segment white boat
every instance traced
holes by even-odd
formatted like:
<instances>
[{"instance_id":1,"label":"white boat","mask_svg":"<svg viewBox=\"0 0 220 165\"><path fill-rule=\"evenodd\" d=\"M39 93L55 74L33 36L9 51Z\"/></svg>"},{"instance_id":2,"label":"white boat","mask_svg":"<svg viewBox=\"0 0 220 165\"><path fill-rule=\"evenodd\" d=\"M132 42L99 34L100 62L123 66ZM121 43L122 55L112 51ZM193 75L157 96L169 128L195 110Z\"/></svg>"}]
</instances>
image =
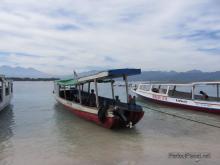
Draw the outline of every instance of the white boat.
<instances>
[{"instance_id":1,"label":"white boat","mask_svg":"<svg viewBox=\"0 0 220 165\"><path fill-rule=\"evenodd\" d=\"M202 111L207 112L216 113L220 114L220 100L219 96L220 90L219 92L220 81L215 81L217 82L198 82L186 84L146 84L142 83L137 86L137 87L131 90L139 96L147 100L162 104L166 104L172 106L180 107L189 109Z\"/></svg>"},{"instance_id":2,"label":"white boat","mask_svg":"<svg viewBox=\"0 0 220 165\"><path fill-rule=\"evenodd\" d=\"M13 95L13 84L11 80L6 80L4 75L0 75L0 111L2 110L9 105Z\"/></svg>"}]
</instances>

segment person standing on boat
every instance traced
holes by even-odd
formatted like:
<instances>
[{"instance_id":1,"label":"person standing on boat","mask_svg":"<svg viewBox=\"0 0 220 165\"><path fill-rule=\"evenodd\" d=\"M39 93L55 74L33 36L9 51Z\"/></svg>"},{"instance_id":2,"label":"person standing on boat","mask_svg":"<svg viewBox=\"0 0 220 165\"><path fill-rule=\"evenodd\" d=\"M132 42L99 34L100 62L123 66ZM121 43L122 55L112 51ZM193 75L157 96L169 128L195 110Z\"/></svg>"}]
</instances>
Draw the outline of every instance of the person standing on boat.
<instances>
[{"instance_id":1,"label":"person standing on boat","mask_svg":"<svg viewBox=\"0 0 220 165\"><path fill-rule=\"evenodd\" d=\"M94 89L92 89L90 94L89 97L89 106L95 107L96 105L96 96L94 92Z\"/></svg>"},{"instance_id":2,"label":"person standing on boat","mask_svg":"<svg viewBox=\"0 0 220 165\"><path fill-rule=\"evenodd\" d=\"M132 100L132 104L136 105L136 96L133 96Z\"/></svg>"},{"instance_id":3,"label":"person standing on boat","mask_svg":"<svg viewBox=\"0 0 220 165\"><path fill-rule=\"evenodd\" d=\"M133 96L133 98L130 94L128 97L129 102L128 103L132 105L135 105L136 103L136 96Z\"/></svg>"},{"instance_id":4,"label":"person standing on boat","mask_svg":"<svg viewBox=\"0 0 220 165\"><path fill-rule=\"evenodd\" d=\"M132 96L130 94L128 97L128 103L131 104L132 102Z\"/></svg>"}]
</instances>

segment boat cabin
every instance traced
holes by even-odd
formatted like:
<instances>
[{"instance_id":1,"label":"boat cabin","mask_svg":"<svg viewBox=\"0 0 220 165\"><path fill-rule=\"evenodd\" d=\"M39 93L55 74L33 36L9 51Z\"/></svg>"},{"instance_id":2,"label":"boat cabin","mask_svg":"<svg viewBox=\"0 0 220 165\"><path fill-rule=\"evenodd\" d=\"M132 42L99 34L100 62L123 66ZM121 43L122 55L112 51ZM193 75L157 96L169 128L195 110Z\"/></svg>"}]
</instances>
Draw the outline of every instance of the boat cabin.
<instances>
[{"instance_id":1,"label":"boat cabin","mask_svg":"<svg viewBox=\"0 0 220 165\"><path fill-rule=\"evenodd\" d=\"M125 107L129 109L128 105L130 105L129 95L128 82L127 77L133 75L142 73L140 69L117 69L113 70L103 71L89 76L81 77L73 79L62 80L56 81L55 89L55 93L56 93L63 99L75 102L84 106L93 107L96 109L102 106L119 105L117 106ZM115 96L115 89L114 91L115 86L114 84L116 79L120 78L121 77L122 77L125 85L126 97L126 101L125 103L121 102L119 96ZM98 89L99 84L104 84L102 83L106 84L106 83L110 84L111 88L111 98L104 97L99 95L99 87ZM131 108L137 110L141 110L143 109L139 106L137 105L134 107Z\"/></svg>"},{"instance_id":2,"label":"boat cabin","mask_svg":"<svg viewBox=\"0 0 220 165\"><path fill-rule=\"evenodd\" d=\"M220 82L216 81L218 82L199 82L188 84L139 84L139 85L138 89L144 92L152 92L152 93L166 96L176 98L191 100L201 100L212 101L217 102L215 101L220 101Z\"/></svg>"}]
</instances>

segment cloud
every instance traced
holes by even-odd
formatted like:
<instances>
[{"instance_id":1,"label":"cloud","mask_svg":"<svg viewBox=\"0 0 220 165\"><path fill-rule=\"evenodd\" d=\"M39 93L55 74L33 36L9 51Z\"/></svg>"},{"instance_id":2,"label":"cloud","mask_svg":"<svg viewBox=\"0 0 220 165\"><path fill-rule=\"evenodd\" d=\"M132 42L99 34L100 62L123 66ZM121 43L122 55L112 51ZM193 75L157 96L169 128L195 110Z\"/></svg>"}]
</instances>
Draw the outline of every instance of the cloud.
<instances>
[{"instance_id":1,"label":"cloud","mask_svg":"<svg viewBox=\"0 0 220 165\"><path fill-rule=\"evenodd\" d=\"M6 65L28 67L32 67L48 73L55 74L72 73L73 69L81 71L98 68L136 67L145 70L172 70L183 71L193 69L199 69L207 71L219 70L220 52L220 44L218 41L220 37L220 20L219 1L213 0L197 0L193 1L171 0L165 1L161 0L157 1L151 0L115 0L111 1L91 0L46 0L41 2L34 0L6 0L1 2L0 7L0 33L1 37L0 44L0 56L1 60L0 65Z\"/></svg>"}]
</instances>

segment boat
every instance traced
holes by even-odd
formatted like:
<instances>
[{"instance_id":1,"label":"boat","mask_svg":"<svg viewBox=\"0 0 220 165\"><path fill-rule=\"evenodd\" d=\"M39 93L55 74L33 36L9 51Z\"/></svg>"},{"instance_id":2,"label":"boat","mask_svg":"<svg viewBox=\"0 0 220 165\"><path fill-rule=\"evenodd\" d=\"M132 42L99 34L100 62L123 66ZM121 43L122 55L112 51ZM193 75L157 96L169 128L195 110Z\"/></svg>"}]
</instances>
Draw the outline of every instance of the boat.
<instances>
[{"instance_id":1,"label":"boat","mask_svg":"<svg viewBox=\"0 0 220 165\"><path fill-rule=\"evenodd\" d=\"M133 102L133 103L129 102L129 95L128 82L127 77L133 75L140 74L142 70L138 69L115 69L103 71L97 73L82 77L76 77L72 79L62 80L58 80L54 82L54 93L56 100L79 117L86 119L93 122L106 128L132 127L140 121L144 114L142 107ZM114 83L116 78L123 78L125 83L126 95L126 102L121 102L118 96L115 96ZM104 83L109 83L111 86L111 98L104 97L99 95L99 91L98 86ZM93 86L96 89L92 89Z\"/></svg>"},{"instance_id":2,"label":"boat","mask_svg":"<svg viewBox=\"0 0 220 165\"><path fill-rule=\"evenodd\" d=\"M177 107L200 111L213 113L218 114L220 114L220 100L219 96L220 90L219 92L220 81L215 81L217 82L197 82L185 84L149 84L141 83L136 87L131 90L140 97L146 100L157 103L164 104Z\"/></svg>"},{"instance_id":3,"label":"boat","mask_svg":"<svg viewBox=\"0 0 220 165\"><path fill-rule=\"evenodd\" d=\"M0 111L1 111L7 107L10 103L13 95L13 84L11 80L7 80L4 75L0 75Z\"/></svg>"}]
</instances>

